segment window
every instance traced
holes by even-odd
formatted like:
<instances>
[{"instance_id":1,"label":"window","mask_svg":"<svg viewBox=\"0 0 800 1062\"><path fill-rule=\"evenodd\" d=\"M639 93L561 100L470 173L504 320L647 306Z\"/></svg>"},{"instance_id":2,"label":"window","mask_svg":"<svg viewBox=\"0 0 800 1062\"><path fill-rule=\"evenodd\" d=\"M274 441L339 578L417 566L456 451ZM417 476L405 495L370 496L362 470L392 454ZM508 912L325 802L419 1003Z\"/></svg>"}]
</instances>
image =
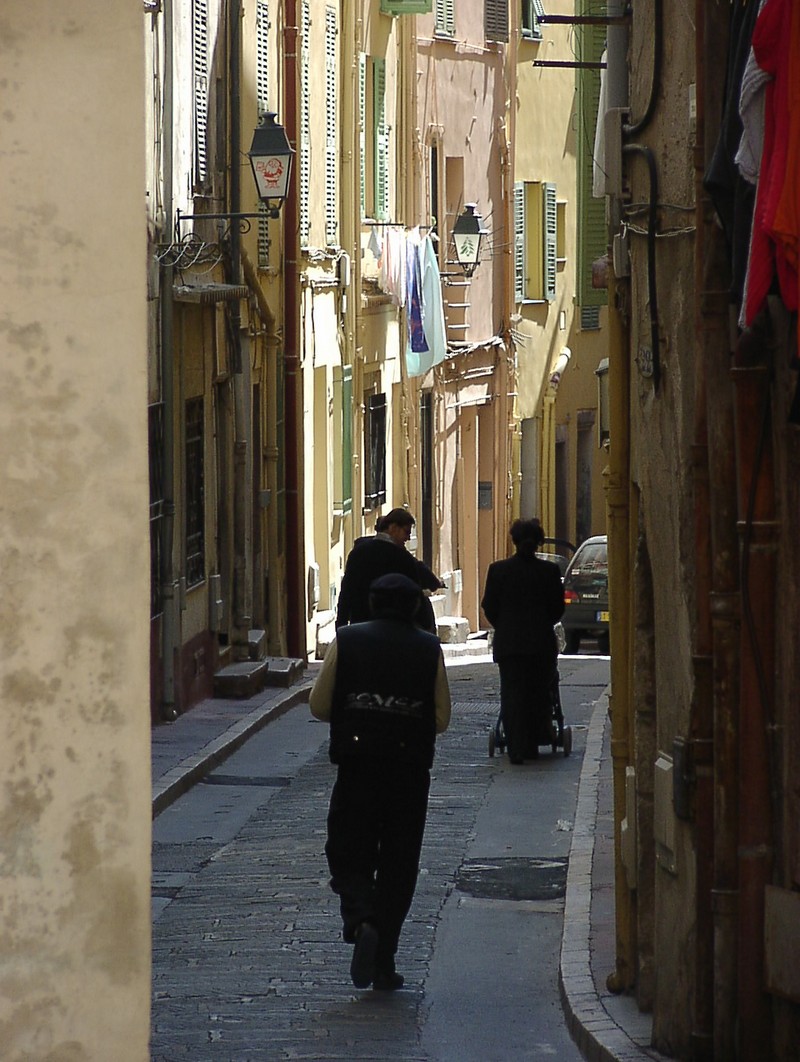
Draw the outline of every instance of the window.
<instances>
[{"instance_id":1,"label":"window","mask_svg":"<svg viewBox=\"0 0 800 1062\"><path fill-rule=\"evenodd\" d=\"M385 112L386 82L386 66L384 58L361 55L359 61L359 91L361 207L362 217L378 220L389 220L389 132Z\"/></svg>"},{"instance_id":2,"label":"window","mask_svg":"<svg viewBox=\"0 0 800 1062\"><path fill-rule=\"evenodd\" d=\"M352 435L352 366L344 366L334 369L333 379L334 411L333 429L334 433L334 510L337 515L344 515L352 511L352 472L353 458Z\"/></svg>"},{"instance_id":3,"label":"window","mask_svg":"<svg viewBox=\"0 0 800 1062\"><path fill-rule=\"evenodd\" d=\"M269 110L268 51L269 28L268 5L264 0L258 0L256 12L256 87L257 109L260 116ZM267 206L263 202L259 204L258 235L258 265L262 268L269 267L270 244L268 211Z\"/></svg>"},{"instance_id":4,"label":"window","mask_svg":"<svg viewBox=\"0 0 800 1062\"><path fill-rule=\"evenodd\" d=\"M548 182L516 182L514 188L514 240L515 298L516 302L535 301L554 301L556 294L556 275L558 260L558 206L556 198L556 186Z\"/></svg>"},{"instance_id":5,"label":"window","mask_svg":"<svg viewBox=\"0 0 800 1062\"><path fill-rule=\"evenodd\" d=\"M311 150L310 133L310 78L309 74L310 32L311 25L309 0L302 0L301 11L300 74L300 88L301 92L300 109L299 191L299 219L300 243L302 247L308 247L310 231L310 215L309 211Z\"/></svg>"},{"instance_id":6,"label":"window","mask_svg":"<svg viewBox=\"0 0 800 1062\"><path fill-rule=\"evenodd\" d=\"M204 485L204 405L202 396L187 401L185 434L186 532L185 545L187 586L194 586L205 579L205 508Z\"/></svg>"},{"instance_id":7,"label":"window","mask_svg":"<svg viewBox=\"0 0 800 1062\"><path fill-rule=\"evenodd\" d=\"M436 0L435 5L435 34L441 36L446 36L450 37L454 36L455 32L454 0Z\"/></svg>"},{"instance_id":8,"label":"window","mask_svg":"<svg viewBox=\"0 0 800 1062\"><path fill-rule=\"evenodd\" d=\"M386 397L384 393L367 395L365 404L364 445L364 511L370 512L386 501Z\"/></svg>"},{"instance_id":9,"label":"window","mask_svg":"<svg viewBox=\"0 0 800 1062\"><path fill-rule=\"evenodd\" d=\"M337 27L337 16L335 8L326 7L325 42L326 106L325 184L325 213L326 241L329 246L337 245L338 237L338 172L336 147L337 111L337 58L336 49Z\"/></svg>"},{"instance_id":10,"label":"window","mask_svg":"<svg viewBox=\"0 0 800 1062\"><path fill-rule=\"evenodd\" d=\"M600 89L600 68L577 70L576 99L578 139L577 150L577 303L582 307L598 307L607 303L607 290L592 287L592 263L607 253L608 237L605 216L605 200L592 196L593 176L593 154ZM600 62L605 45L605 27L588 25L576 27L577 59L584 62ZM575 8L578 15L592 14L588 0L582 0Z\"/></svg>"},{"instance_id":11,"label":"window","mask_svg":"<svg viewBox=\"0 0 800 1062\"><path fill-rule=\"evenodd\" d=\"M542 30L539 20L545 13L541 0L522 0L521 23L522 36L527 39L542 40Z\"/></svg>"},{"instance_id":12,"label":"window","mask_svg":"<svg viewBox=\"0 0 800 1062\"><path fill-rule=\"evenodd\" d=\"M192 14L193 18L192 33L194 146L194 178L196 186L204 184L207 178L207 148L209 91L208 40L208 0L193 0Z\"/></svg>"},{"instance_id":13,"label":"window","mask_svg":"<svg viewBox=\"0 0 800 1062\"><path fill-rule=\"evenodd\" d=\"M508 0L485 0L484 15L485 36L487 40L505 42L509 41L509 19Z\"/></svg>"}]
</instances>

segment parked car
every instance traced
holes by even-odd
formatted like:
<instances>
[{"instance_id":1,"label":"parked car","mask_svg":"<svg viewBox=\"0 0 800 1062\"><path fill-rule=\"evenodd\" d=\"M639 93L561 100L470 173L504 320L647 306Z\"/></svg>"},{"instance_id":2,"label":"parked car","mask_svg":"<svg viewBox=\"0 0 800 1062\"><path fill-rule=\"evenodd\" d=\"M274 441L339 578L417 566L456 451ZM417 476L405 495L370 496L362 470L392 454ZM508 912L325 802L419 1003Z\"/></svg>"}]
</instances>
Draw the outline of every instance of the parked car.
<instances>
[{"instance_id":1,"label":"parked car","mask_svg":"<svg viewBox=\"0 0 800 1062\"><path fill-rule=\"evenodd\" d=\"M572 654L579 650L582 637L596 637L600 653L609 653L609 621L607 535L589 537L578 548L568 566L564 578L565 612L562 620L566 641L566 652Z\"/></svg>"}]
</instances>

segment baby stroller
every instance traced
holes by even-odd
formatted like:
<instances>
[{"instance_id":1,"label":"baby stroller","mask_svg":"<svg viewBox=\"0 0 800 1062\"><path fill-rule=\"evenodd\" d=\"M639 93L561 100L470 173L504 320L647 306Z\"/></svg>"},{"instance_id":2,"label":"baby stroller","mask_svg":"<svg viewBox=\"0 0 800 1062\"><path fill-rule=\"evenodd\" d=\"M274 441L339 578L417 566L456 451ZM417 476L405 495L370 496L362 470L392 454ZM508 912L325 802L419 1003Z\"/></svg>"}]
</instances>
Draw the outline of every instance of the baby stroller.
<instances>
[{"instance_id":1,"label":"baby stroller","mask_svg":"<svg viewBox=\"0 0 800 1062\"><path fill-rule=\"evenodd\" d=\"M565 724L560 697L558 668L555 668L551 684L552 728L552 750L554 754L561 748L565 757L570 755L572 748L572 727ZM506 740L501 716L498 712L497 721L489 733L489 756L493 757L496 749L501 754L506 750Z\"/></svg>"}]
</instances>

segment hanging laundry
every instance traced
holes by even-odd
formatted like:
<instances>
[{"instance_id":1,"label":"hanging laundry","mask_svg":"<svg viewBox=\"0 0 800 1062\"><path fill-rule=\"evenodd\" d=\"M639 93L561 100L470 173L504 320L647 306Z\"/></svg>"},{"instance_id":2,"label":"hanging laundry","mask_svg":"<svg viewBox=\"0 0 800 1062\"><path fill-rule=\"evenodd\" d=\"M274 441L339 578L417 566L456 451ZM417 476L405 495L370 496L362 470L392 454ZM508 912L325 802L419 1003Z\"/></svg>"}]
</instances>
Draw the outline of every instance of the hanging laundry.
<instances>
[{"instance_id":1,"label":"hanging laundry","mask_svg":"<svg viewBox=\"0 0 800 1062\"><path fill-rule=\"evenodd\" d=\"M408 333L408 351L415 354L427 353L428 349L423 326L422 309L422 275L421 240L419 228L415 228L406 237L406 261L407 265L406 286L406 314Z\"/></svg>"},{"instance_id":2,"label":"hanging laundry","mask_svg":"<svg viewBox=\"0 0 800 1062\"><path fill-rule=\"evenodd\" d=\"M393 303L398 306L404 306L406 299L406 243L404 230L396 226L392 226L385 229L382 250L379 262L379 275L378 280L381 290L392 296Z\"/></svg>"},{"instance_id":3,"label":"hanging laundry","mask_svg":"<svg viewBox=\"0 0 800 1062\"><path fill-rule=\"evenodd\" d=\"M447 348L445 319L441 288L441 281L435 249L430 236L421 237L418 229L409 234L407 242L409 270L408 283L407 317L409 334L406 352L407 374L412 377L424 375L433 366L444 360Z\"/></svg>"},{"instance_id":4,"label":"hanging laundry","mask_svg":"<svg viewBox=\"0 0 800 1062\"><path fill-rule=\"evenodd\" d=\"M789 108L790 68L794 5L791 0L769 0L758 15L753 35L753 49L757 64L771 76L765 90L764 143L756 197L742 319L744 326L750 326L763 306L776 278L784 302L792 311L797 305L797 271L787 254L786 244L775 240L774 223L786 180L790 129Z\"/></svg>"}]
</instances>

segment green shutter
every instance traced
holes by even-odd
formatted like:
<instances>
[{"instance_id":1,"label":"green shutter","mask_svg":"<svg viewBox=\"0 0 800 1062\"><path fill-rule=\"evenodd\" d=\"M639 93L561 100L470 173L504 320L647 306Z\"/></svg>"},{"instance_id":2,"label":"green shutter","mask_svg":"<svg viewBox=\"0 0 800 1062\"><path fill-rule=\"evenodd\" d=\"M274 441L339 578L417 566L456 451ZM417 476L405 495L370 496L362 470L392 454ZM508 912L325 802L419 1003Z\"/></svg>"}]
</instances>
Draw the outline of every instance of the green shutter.
<instances>
[{"instance_id":1,"label":"green shutter","mask_svg":"<svg viewBox=\"0 0 800 1062\"><path fill-rule=\"evenodd\" d=\"M333 375L334 397L334 425L335 439L339 449L334 458L335 481L334 490L334 507L339 514L348 514L352 509L352 468L353 464L352 429L353 404L352 399L352 366L335 367Z\"/></svg>"},{"instance_id":2,"label":"green shutter","mask_svg":"<svg viewBox=\"0 0 800 1062\"><path fill-rule=\"evenodd\" d=\"M577 71L578 163L577 211L578 215L577 252L577 301L580 306L601 306L607 303L607 290L592 288L592 262L607 253L608 235L605 214L605 199L592 196L594 143L600 92L600 69L582 69ZM605 45L605 29L601 26L583 26L576 29L578 44L578 59L587 62L600 62ZM591 14L587 0L580 0L578 14Z\"/></svg>"},{"instance_id":3,"label":"green shutter","mask_svg":"<svg viewBox=\"0 0 800 1062\"><path fill-rule=\"evenodd\" d=\"M384 58L373 58L373 81L374 157L375 161L374 174L374 213L377 220L388 220L388 189L389 177L388 170L389 152L388 131L385 118L385 95L386 75Z\"/></svg>"},{"instance_id":4,"label":"green shutter","mask_svg":"<svg viewBox=\"0 0 800 1062\"><path fill-rule=\"evenodd\" d=\"M394 16L412 14L422 14L429 13L431 9L432 0L381 0L381 4L380 9L382 13Z\"/></svg>"},{"instance_id":5,"label":"green shutter","mask_svg":"<svg viewBox=\"0 0 800 1062\"><path fill-rule=\"evenodd\" d=\"M518 304L526 298L525 269L525 186L523 182L515 182L513 192L514 238L514 260L515 300Z\"/></svg>"},{"instance_id":6,"label":"green shutter","mask_svg":"<svg viewBox=\"0 0 800 1062\"><path fill-rule=\"evenodd\" d=\"M435 7L435 33L441 35L452 37L455 31L454 0L436 0Z\"/></svg>"},{"instance_id":7,"label":"green shutter","mask_svg":"<svg viewBox=\"0 0 800 1062\"><path fill-rule=\"evenodd\" d=\"M554 301L556 294L557 238L557 217L556 186L552 183L543 183L543 230L544 238L543 242L544 260L543 266L544 286L544 298L549 301Z\"/></svg>"},{"instance_id":8,"label":"green shutter","mask_svg":"<svg viewBox=\"0 0 800 1062\"><path fill-rule=\"evenodd\" d=\"M361 218L367 217L366 196L366 81L367 57L362 52L359 56L359 83L358 87L359 95L359 145L360 161L359 165L360 171L360 198Z\"/></svg>"}]
</instances>

